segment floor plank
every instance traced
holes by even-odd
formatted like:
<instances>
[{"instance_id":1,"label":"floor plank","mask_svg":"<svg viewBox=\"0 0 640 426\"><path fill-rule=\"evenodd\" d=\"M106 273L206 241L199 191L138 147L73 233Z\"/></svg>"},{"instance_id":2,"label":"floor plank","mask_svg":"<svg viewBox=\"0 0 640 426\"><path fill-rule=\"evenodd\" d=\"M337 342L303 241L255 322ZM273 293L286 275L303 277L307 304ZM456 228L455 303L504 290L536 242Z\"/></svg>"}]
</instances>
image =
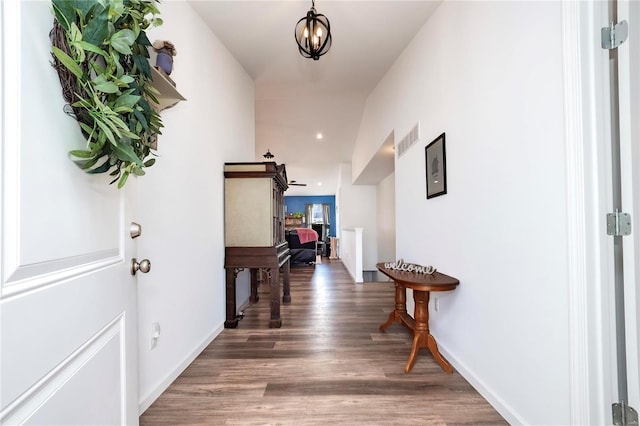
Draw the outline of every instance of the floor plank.
<instances>
[{"instance_id":1,"label":"floor plank","mask_svg":"<svg viewBox=\"0 0 640 426\"><path fill-rule=\"evenodd\" d=\"M340 262L324 260L321 265L294 267L291 271L291 305L281 305L282 329L269 329L268 288L260 288L260 302L247 308L238 328L224 330L140 418L140 425L325 425L331 423L347 425L503 425L508 423L457 373L445 374L426 349L422 349L410 374L404 374L403 369L411 347L411 334L399 324L391 325L384 334L377 331L394 306L394 288L391 282L374 282L356 286Z\"/></svg>"}]
</instances>

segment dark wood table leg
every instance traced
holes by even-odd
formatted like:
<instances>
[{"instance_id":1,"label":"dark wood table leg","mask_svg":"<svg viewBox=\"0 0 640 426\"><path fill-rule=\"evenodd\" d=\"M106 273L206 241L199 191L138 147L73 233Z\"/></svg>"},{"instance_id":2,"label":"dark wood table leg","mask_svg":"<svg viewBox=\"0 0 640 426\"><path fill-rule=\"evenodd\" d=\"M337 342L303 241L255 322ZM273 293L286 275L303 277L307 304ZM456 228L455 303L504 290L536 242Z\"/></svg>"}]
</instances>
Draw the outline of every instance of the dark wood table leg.
<instances>
[{"instance_id":1,"label":"dark wood table leg","mask_svg":"<svg viewBox=\"0 0 640 426\"><path fill-rule=\"evenodd\" d=\"M453 373L453 368L445 358L439 352L436 341L430 333L428 323L429 317L428 308L428 304L430 297L429 291L422 291L414 290L413 294L415 305L414 317L415 321L412 349L404 369L405 373L410 372L415 362L418 352L420 348L428 348L436 361L442 367L444 371L450 374Z\"/></svg>"},{"instance_id":2,"label":"dark wood table leg","mask_svg":"<svg viewBox=\"0 0 640 426\"><path fill-rule=\"evenodd\" d=\"M386 322L379 327L379 332L384 332L391 324L395 322L402 323L401 319L403 315L406 315L406 289L396 283L395 286L395 308L393 312L391 312Z\"/></svg>"},{"instance_id":3,"label":"dark wood table leg","mask_svg":"<svg viewBox=\"0 0 640 426\"><path fill-rule=\"evenodd\" d=\"M236 314L236 281L237 273L234 268L225 268L226 276L226 319L224 325L225 328L236 328L238 324L238 320Z\"/></svg>"},{"instance_id":4,"label":"dark wood table leg","mask_svg":"<svg viewBox=\"0 0 640 426\"><path fill-rule=\"evenodd\" d=\"M279 273L279 267L267 269L267 277L270 288L270 304L271 316L269 326L271 328L281 328L280 306Z\"/></svg>"},{"instance_id":5,"label":"dark wood table leg","mask_svg":"<svg viewBox=\"0 0 640 426\"><path fill-rule=\"evenodd\" d=\"M259 284L259 279L258 274L260 274L259 269L253 268L251 269L250 270L251 289L250 298L250 303L253 304L257 303L259 300L258 288Z\"/></svg>"},{"instance_id":6,"label":"dark wood table leg","mask_svg":"<svg viewBox=\"0 0 640 426\"><path fill-rule=\"evenodd\" d=\"M290 260L287 260L283 266L283 296L282 301L285 303L291 303L290 286Z\"/></svg>"}]
</instances>

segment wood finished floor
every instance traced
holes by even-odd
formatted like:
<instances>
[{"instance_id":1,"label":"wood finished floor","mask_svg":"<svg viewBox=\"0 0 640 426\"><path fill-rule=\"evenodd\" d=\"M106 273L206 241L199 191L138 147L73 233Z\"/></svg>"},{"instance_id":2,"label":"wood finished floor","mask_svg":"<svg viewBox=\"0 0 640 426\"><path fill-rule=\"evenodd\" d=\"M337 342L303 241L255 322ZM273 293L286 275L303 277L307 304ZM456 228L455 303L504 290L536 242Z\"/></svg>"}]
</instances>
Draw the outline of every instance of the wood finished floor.
<instances>
[{"instance_id":1,"label":"wood finished floor","mask_svg":"<svg viewBox=\"0 0 640 426\"><path fill-rule=\"evenodd\" d=\"M444 373L426 349L421 349L413 370L405 375L403 369L411 348L411 336L403 326L394 323L384 334L377 331L394 307L394 284L377 282L355 285L340 261L325 261L321 265L294 267L291 272L292 303L281 307L282 329L269 329L269 299L266 285L260 289L260 302L246 309L237 329L225 329L139 419L141 425L324 425L332 423L342 425L501 425L508 423L456 372L451 375Z\"/></svg>"}]
</instances>

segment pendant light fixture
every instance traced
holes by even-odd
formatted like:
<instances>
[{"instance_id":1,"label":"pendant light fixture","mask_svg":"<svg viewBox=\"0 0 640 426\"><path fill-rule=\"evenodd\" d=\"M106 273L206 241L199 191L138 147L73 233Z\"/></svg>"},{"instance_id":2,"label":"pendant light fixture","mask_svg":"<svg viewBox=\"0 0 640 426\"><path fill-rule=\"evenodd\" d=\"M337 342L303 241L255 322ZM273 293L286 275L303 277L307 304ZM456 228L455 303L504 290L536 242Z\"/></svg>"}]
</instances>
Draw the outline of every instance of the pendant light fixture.
<instances>
[{"instance_id":1,"label":"pendant light fixture","mask_svg":"<svg viewBox=\"0 0 640 426\"><path fill-rule=\"evenodd\" d=\"M305 16L297 22L294 35L301 55L306 58L311 58L317 61L321 55L326 54L331 46L332 40L332 36L330 30L330 24L328 18L322 14L318 14L315 9L315 0L312 0L312 6Z\"/></svg>"}]
</instances>

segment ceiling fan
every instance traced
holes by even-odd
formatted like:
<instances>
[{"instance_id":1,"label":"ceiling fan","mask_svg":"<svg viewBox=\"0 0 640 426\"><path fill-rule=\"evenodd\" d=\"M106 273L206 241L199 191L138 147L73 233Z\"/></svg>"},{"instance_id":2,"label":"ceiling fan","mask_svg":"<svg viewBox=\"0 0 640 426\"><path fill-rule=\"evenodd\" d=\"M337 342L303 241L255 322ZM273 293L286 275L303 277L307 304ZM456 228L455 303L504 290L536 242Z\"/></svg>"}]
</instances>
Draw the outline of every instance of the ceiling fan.
<instances>
[{"instance_id":1,"label":"ceiling fan","mask_svg":"<svg viewBox=\"0 0 640 426\"><path fill-rule=\"evenodd\" d=\"M288 182L289 187L290 186L307 186L307 184L305 183L297 183L297 181L293 180L292 180Z\"/></svg>"}]
</instances>

